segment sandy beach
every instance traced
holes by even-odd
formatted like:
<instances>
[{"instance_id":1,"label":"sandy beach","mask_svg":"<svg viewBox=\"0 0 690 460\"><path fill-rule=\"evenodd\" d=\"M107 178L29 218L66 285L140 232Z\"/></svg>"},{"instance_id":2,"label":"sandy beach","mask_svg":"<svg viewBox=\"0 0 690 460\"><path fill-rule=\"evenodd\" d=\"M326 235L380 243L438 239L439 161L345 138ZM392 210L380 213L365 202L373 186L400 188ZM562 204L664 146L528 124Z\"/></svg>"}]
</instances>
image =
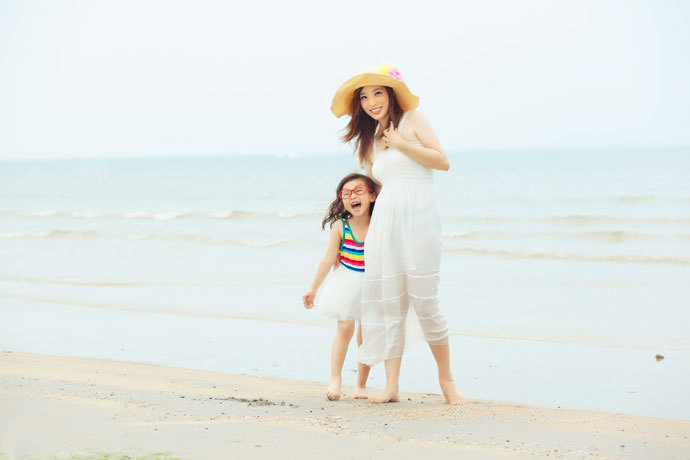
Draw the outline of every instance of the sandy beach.
<instances>
[{"instance_id":1,"label":"sandy beach","mask_svg":"<svg viewBox=\"0 0 690 460\"><path fill-rule=\"evenodd\" d=\"M126 455L150 455L161 452L180 459L265 458L384 458L408 459L429 458L593 458L686 459L690 457L690 421L642 417L590 411L555 409L474 399L464 406L447 407L438 394L402 393L402 403L378 406L348 398L349 387L341 401L329 402L324 398L325 384L183 369L125 362L6 352L0 355L0 458L27 459L85 457L99 453Z\"/></svg>"}]
</instances>

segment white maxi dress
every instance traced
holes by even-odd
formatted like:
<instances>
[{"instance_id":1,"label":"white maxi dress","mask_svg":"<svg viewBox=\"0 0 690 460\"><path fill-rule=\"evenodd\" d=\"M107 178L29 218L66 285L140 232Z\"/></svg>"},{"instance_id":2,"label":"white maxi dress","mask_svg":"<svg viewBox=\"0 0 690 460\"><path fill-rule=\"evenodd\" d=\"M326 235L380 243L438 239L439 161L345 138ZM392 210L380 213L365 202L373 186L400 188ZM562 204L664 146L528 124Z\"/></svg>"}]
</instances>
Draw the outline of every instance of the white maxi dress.
<instances>
[{"instance_id":1,"label":"white maxi dress","mask_svg":"<svg viewBox=\"0 0 690 460\"><path fill-rule=\"evenodd\" d=\"M383 186L376 201L369 229L364 253L365 271L362 287L361 321L363 342L359 350L358 361L371 366L381 361L402 356L405 349L412 344L423 340L433 345L441 345L448 342L448 327L446 318L439 309L438 288L441 253L441 223L432 171L398 150L388 149L378 152L374 149L372 174ZM409 112L404 114L398 129L402 129Z\"/></svg>"}]
</instances>

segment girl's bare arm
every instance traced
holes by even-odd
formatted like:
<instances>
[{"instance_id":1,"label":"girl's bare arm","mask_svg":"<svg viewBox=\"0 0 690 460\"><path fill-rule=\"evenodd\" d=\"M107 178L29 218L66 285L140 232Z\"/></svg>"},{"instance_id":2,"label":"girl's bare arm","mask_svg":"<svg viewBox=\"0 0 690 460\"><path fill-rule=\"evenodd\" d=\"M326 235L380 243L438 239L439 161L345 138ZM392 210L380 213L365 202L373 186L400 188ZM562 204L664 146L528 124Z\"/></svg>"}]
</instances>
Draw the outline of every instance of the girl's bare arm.
<instances>
[{"instance_id":1,"label":"girl's bare arm","mask_svg":"<svg viewBox=\"0 0 690 460\"><path fill-rule=\"evenodd\" d=\"M342 239L342 225L336 221L331 230L328 245L325 253L317 269L311 285L308 291L302 296L304 307L309 309L313 307L316 293L331 269L339 260L339 252Z\"/></svg>"}]
</instances>

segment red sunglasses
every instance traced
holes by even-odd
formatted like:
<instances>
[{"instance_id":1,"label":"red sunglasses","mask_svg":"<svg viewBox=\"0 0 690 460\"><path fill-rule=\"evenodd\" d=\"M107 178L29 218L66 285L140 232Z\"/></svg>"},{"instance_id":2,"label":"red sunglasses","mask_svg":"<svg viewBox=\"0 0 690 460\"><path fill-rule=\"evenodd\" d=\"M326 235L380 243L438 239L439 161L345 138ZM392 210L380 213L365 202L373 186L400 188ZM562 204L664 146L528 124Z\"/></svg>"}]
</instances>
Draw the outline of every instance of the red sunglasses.
<instances>
[{"instance_id":1,"label":"red sunglasses","mask_svg":"<svg viewBox=\"0 0 690 460\"><path fill-rule=\"evenodd\" d=\"M367 192L372 192L366 185L359 185L351 189L346 188L342 188L338 195L340 199L345 199L350 198L353 194L357 195L361 195Z\"/></svg>"}]
</instances>

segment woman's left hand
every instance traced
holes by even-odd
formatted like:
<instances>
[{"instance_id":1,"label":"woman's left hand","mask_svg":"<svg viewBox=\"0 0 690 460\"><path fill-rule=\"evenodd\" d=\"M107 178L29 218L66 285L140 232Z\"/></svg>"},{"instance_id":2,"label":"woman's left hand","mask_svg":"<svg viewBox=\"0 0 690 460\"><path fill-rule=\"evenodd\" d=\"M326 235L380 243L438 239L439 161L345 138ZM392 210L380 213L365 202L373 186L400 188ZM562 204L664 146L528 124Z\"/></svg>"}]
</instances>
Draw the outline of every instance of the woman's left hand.
<instances>
[{"instance_id":1,"label":"woman's left hand","mask_svg":"<svg viewBox=\"0 0 690 460\"><path fill-rule=\"evenodd\" d=\"M391 120L389 127L383 131L383 142L386 149L390 148L397 149L405 140L398 130L394 126Z\"/></svg>"}]
</instances>

